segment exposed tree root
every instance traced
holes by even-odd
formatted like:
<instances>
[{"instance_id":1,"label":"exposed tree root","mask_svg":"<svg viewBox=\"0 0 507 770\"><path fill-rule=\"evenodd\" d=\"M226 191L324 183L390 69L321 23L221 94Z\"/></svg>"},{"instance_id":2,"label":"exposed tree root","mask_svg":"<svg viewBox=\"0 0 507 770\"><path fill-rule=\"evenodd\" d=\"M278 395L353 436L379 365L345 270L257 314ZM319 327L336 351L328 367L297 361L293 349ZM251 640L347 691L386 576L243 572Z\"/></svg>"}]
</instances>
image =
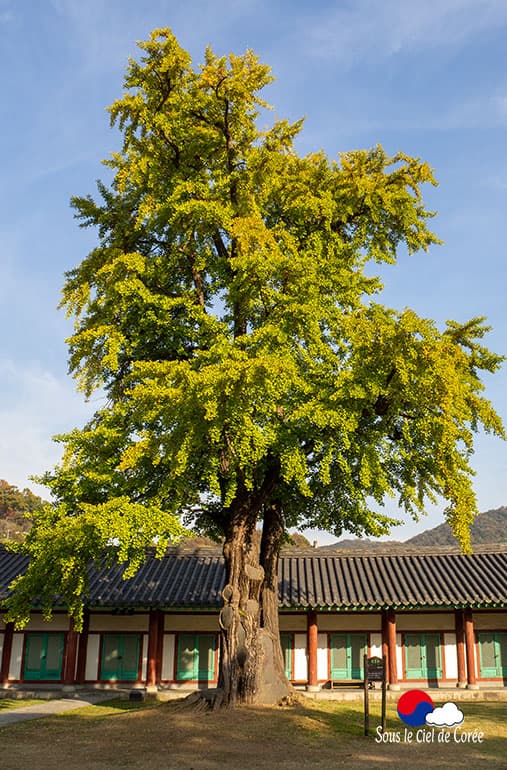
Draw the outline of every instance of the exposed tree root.
<instances>
[{"instance_id":1,"label":"exposed tree root","mask_svg":"<svg viewBox=\"0 0 507 770\"><path fill-rule=\"evenodd\" d=\"M227 704L224 702L223 691L219 689L210 690L195 691L182 700L173 704L173 709L178 711L185 710L196 712L215 712L222 708L226 708ZM294 690L288 695L283 696L276 705L281 708L290 708L302 704L302 696Z\"/></svg>"}]
</instances>

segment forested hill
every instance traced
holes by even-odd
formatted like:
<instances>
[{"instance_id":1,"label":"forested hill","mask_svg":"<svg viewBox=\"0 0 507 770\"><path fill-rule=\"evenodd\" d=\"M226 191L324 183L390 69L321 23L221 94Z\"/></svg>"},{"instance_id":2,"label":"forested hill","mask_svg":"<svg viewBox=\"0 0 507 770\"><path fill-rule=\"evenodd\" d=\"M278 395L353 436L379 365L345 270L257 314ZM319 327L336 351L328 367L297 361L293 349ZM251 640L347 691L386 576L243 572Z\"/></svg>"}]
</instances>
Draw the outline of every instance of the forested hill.
<instances>
[{"instance_id":1,"label":"forested hill","mask_svg":"<svg viewBox=\"0 0 507 770\"><path fill-rule=\"evenodd\" d=\"M393 540L379 542L366 539L349 539L340 541L329 547L362 552L389 547L402 548L407 545L412 547L443 546L457 546L457 543L448 524L444 523L421 533L404 542ZM507 543L507 507L503 506L497 509L484 512L479 514L471 528L472 545L479 545Z\"/></svg>"},{"instance_id":2,"label":"forested hill","mask_svg":"<svg viewBox=\"0 0 507 770\"><path fill-rule=\"evenodd\" d=\"M21 540L29 529L31 525L30 516L37 510L41 508L44 503L42 499L34 494L28 489L21 490L17 487L8 483L8 482L0 478L0 540Z\"/></svg>"},{"instance_id":3,"label":"forested hill","mask_svg":"<svg viewBox=\"0 0 507 770\"><path fill-rule=\"evenodd\" d=\"M507 543L507 507L503 506L497 509L481 513L476 518L471 528L472 545ZM445 523L428 530L406 541L407 544L418 546L440 546L455 545L456 543L449 525Z\"/></svg>"},{"instance_id":4,"label":"forested hill","mask_svg":"<svg viewBox=\"0 0 507 770\"><path fill-rule=\"evenodd\" d=\"M34 494L28 489L21 490L0 478L0 541L6 539L22 540L31 525L30 515L44 504L44 500ZM347 539L326 547L360 551L367 551L388 546L401 547L408 545L412 547L443 546L452 546L457 544L447 522L434 528L426 530L403 543L393 540L380 542L367 539ZM472 545L507 543L507 505L479 514L471 528ZM285 547L309 546L311 544L302 536L296 533ZM191 541L195 545L202 545L206 538L195 538Z\"/></svg>"}]
</instances>

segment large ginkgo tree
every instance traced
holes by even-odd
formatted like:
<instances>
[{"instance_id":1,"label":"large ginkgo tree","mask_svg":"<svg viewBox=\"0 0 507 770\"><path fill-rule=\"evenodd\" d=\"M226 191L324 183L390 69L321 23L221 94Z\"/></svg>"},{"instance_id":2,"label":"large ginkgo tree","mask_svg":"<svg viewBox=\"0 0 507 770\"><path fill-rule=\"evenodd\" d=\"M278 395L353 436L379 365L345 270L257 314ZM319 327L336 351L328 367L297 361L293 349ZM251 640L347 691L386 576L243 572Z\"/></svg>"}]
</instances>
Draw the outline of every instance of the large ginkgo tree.
<instances>
[{"instance_id":1,"label":"large ginkgo tree","mask_svg":"<svg viewBox=\"0 0 507 770\"><path fill-rule=\"evenodd\" d=\"M134 574L151 544L161 553L189 525L222 540L226 571L221 627L220 681L226 703L274 701L289 691L280 648L277 605L277 561L285 531L294 526L377 536L388 533L394 521L382 512L387 497L397 498L400 508L417 517L427 501L446 499L446 517L463 549L469 548L468 528L476 512L470 460L475 432L480 428L503 436L501 421L483 394L482 372L495 372L502 359L483 346L484 319L448 323L445 329L407 309L398 312L378 302L381 285L374 263L394 263L400 248L409 254L437 245L421 195L421 185L435 182L428 164L400 153L390 158L380 147L343 153L334 161L320 151L301 157L293 146L303 122L271 121L260 94L273 77L252 52L220 58L209 47L197 68L169 30L163 28L140 45L141 57L128 63L123 96L110 107L111 121L122 132L123 146L106 161L113 175L111 184L99 183L99 196L72 199L81 226L97 228L97 246L66 278L62 302L76 323L69 345L71 370L85 394L103 393L103 403L86 426L60 438L65 446L61 465L44 476L56 502L39 514L25 546L32 563L11 598L10 616L22 623L36 594L49 614L55 593L64 597L79 626L89 560L128 563L127 575ZM262 531L260 546L253 534L258 526Z\"/></svg>"}]
</instances>

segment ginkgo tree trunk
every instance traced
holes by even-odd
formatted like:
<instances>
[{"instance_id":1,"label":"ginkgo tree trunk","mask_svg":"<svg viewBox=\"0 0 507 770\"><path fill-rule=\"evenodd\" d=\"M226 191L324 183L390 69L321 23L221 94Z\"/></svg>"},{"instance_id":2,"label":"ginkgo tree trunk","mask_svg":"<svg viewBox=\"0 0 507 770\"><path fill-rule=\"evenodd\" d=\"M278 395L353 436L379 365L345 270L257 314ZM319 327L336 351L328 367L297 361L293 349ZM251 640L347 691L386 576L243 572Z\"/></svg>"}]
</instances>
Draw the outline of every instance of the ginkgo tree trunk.
<instances>
[{"instance_id":1,"label":"ginkgo tree trunk","mask_svg":"<svg viewBox=\"0 0 507 770\"><path fill-rule=\"evenodd\" d=\"M197 68L169 30L156 30L141 46L141 59L129 61L122 97L110 107L111 120L121 131L123 144L106 162L113 175L109 186L99 182L99 196L72 199L81 226L97 228L98 244L66 277L62 303L76 322L70 342L70 368L87 397L100 388L107 399L86 426L60 438L66 448L60 465L43 477L56 502L38 517L25 546L33 561L11 599L10 618L27 619L30 597L40 596L49 614L54 592L64 595L79 625L89 559L128 562L131 575L153 541L160 553L181 531L180 521L222 540L226 572L220 621L222 637L220 679L225 703L272 702L290 692L283 665L278 626L278 556L285 531L294 526L375 536L388 533L395 521L383 513L386 499L394 496L403 510L417 517L427 500L446 499L448 520L463 548L469 548L468 528L476 511L470 457L477 428L503 435L501 421L483 394L482 372L495 372L502 360L483 346L484 319L448 323L444 329L408 309L398 312L380 304L381 281L374 274L375 263L395 263L400 247L409 254L437 245L421 195L422 184L435 182L428 164L400 153L390 158L380 147L343 153L332 161L322 151L300 156L293 144L303 125L275 119L269 127L267 106L259 95L272 80L270 70L250 51L240 56L218 57L209 47ZM260 545L254 536L256 528L263 530Z\"/></svg>"}]
</instances>

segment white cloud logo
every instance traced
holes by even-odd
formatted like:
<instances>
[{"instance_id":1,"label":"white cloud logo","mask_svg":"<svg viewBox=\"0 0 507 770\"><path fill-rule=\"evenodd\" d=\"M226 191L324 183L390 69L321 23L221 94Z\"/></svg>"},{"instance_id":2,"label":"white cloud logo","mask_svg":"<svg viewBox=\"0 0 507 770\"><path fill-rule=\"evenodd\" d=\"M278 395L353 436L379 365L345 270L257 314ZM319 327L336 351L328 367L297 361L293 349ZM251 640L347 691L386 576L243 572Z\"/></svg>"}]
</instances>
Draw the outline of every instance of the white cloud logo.
<instances>
[{"instance_id":1,"label":"white cloud logo","mask_svg":"<svg viewBox=\"0 0 507 770\"><path fill-rule=\"evenodd\" d=\"M439 727L452 727L461 724L464 720L463 712L457 708L456 704L452 702L447 702L442 707L438 707L426 715L426 724Z\"/></svg>"}]
</instances>

